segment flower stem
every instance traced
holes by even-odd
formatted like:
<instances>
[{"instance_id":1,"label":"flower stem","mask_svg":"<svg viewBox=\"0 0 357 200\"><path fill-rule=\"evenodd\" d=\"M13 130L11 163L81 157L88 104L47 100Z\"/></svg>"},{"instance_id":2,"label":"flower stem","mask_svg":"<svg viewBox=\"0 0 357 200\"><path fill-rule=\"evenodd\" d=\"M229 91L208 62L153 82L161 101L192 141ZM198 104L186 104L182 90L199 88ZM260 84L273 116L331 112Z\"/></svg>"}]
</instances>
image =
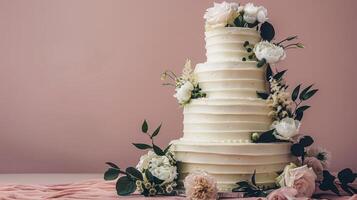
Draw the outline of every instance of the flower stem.
<instances>
[{"instance_id":1,"label":"flower stem","mask_svg":"<svg viewBox=\"0 0 357 200\"><path fill-rule=\"evenodd\" d=\"M286 48L299 45L299 43L293 43L295 44L290 44L282 48L286 49Z\"/></svg>"},{"instance_id":2,"label":"flower stem","mask_svg":"<svg viewBox=\"0 0 357 200\"><path fill-rule=\"evenodd\" d=\"M295 114L296 111L298 107L302 102L300 99L299 103L296 103L294 100L295 106L295 108L293 113Z\"/></svg>"}]
</instances>

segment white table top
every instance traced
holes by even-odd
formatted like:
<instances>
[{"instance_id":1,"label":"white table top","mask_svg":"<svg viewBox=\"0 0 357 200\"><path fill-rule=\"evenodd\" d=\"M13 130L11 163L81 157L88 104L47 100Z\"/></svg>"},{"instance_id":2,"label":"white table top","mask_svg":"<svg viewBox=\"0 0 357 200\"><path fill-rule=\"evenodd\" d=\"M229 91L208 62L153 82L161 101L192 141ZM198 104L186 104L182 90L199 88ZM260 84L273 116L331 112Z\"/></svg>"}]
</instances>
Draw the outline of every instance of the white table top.
<instances>
[{"instance_id":1,"label":"white table top","mask_svg":"<svg viewBox=\"0 0 357 200\"><path fill-rule=\"evenodd\" d=\"M57 173L55 174L0 174L0 184L57 184L68 183L77 182L90 179L103 179L103 174L94 174L82 173L84 174L76 173Z\"/></svg>"}]
</instances>

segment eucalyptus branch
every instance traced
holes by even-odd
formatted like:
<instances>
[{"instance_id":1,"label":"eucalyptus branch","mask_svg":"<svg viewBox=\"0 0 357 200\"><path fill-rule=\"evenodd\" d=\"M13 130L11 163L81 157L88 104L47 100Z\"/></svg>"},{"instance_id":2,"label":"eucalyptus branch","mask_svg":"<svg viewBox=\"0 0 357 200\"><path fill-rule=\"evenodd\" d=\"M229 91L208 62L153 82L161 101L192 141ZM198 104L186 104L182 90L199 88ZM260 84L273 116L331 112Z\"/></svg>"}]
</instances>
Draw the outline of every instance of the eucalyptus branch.
<instances>
[{"instance_id":1,"label":"eucalyptus branch","mask_svg":"<svg viewBox=\"0 0 357 200\"><path fill-rule=\"evenodd\" d=\"M294 49L301 48L296 46L292 46L290 47L284 48L285 50Z\"/></svg>"},{"instance_id":2,"label":"eucalyptus branch","mask_svg":"<svg viewBox=\"0 0 357 200\"><path fill-rule=\"evenodd\" d=\"M176 85L171 83L164 83L161 85L167 86L171 86L176 87Z\"/></svg>"},{"instance_id":3,"label":"eucalyptus branch","mask_svg":"<svg viewBox=\"0 0 357 200\"><path fill-rule=\"evenodd\" d=\"M284 47L283 45L284 50L285 49L287 49L289 47L293 47L304 48L304 46L300 43L292 43L294 44L290 44Z\"/></svg>"},{"instance_id":4,"label":"eucalyptus branch","mask_svg":"<svg viewBox=\"0 0 357 200\"><path fill-rule=\"evenodd\" d=\"M299 103L296 103L296 101L294 101L295 105L295 109L294 109L293 113L295 113L298 107L302 102L302 100L299 100Z\"/></svg>"},{"instance_id":5,"label":"eucalyptus branch","mask_svg":"<svg viewBox=\"0 0 357 200\"><path fill-rule=\"evenodd\" d=\"M163 74L167 75L168 77L174 81L176 81L177 77L175 73L170 70L166 70Z\"/></svg>"},{"instance_id":6,"label":"eucalyptus branch","mask_svg":"<svg viewBox=\"0 0 357 200\"><path fill-rule=\"evenodd\" d=\"M275 44L278 45L279 45L284 42L287 41L293 40L298 38L298 36L292 36L288 37L285 39Z\"/></svg>"}]
</instances>

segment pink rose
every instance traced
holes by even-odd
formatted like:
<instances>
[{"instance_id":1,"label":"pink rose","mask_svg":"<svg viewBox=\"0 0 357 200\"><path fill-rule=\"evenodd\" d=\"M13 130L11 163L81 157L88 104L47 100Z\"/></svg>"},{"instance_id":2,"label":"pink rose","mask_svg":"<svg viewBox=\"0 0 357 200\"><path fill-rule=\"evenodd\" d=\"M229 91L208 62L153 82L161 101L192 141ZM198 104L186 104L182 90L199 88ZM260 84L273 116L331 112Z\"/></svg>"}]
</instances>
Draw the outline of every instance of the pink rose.
<instances>
[{"instance_id":1,"label":"pink rose","mask_svg":"<svg viewBox=\"0 0 357 200\"><path fill-rule=\"evenodd\" d=\"M288 170L284 177L286 185L286 186L291 187L296 189L298 193L296 196L299 197L311 197L315 190L315 182L317 177L316 176L312 168L310 168L306 165L303 166Z\"/></svg>"},{"instance_id":2,"label":"pink rose","mask_svg":"<svg viewBox=\"0 0 357 200\"><path fill-rule=\"evenodd\" d=\"M293 198L296 197L296 196L298 192L295 188L287 187L284 187L280 188L271 192L267 197L267 200L288 200Z\"/></svg>"},{"instance_id":3,"label":"pink rose","mask_svg":"<svg viewBox=\"0 0 357 200\"><path fill-rule=\"evenodd\" d=\"M309 167L311 167L317 176L317 180L319 181L323 179L323 170L324 168L321 162L321 161L314 157L306 157L304 161L304 164L308 166Z\"/></svg>"}]
</instances>

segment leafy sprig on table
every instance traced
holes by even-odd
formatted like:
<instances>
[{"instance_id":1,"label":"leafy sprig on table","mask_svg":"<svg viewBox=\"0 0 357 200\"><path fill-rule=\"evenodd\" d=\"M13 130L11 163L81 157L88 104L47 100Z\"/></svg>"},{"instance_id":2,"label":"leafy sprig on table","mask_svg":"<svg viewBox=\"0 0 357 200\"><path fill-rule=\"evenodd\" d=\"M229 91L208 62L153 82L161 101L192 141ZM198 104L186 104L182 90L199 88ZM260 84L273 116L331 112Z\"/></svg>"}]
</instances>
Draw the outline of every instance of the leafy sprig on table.
<instances>
[{"instance_id":1,"label":"leafy sprig on table","mask_svg":"<svg viewBox=\"0 0 357 200\"><path fill-rule=\"evenodd\" d=\"M157 136L160 131L162 124L159 125L152 134L148 133L148 124L146 120L144 120L144 121L141 128L142 132L143 133L147 135L150 139L151 140L151 144L139 143L133 143L133 145L137 148L141 150L153 149L154 153L160 156L164 156L168 151L170 149L171 145L168 145L164 150L159 147L160 146L155 145L154 141L154 137Z\"/></svg>"},{"instance_id":2,"label":"leafy sprig on table","mask_svg":"<svg viewBox=\"0 0 357 200\"><path fill-rule=\"evenodd\" d=\"M250 181L246 180L237 182L238 187L232 189L232 192L241 192L243 193L243 197L266 197L272 190L273 189L267 190L263 188L262 188L256 184L256 172L254 169L254 172L252 176Z\"/></svg>"},{"instance_id":3,"label":"leafy sprig on table","mask_svg":"<svg viewBox=\"0 0 357 200\"><path fill-rule=\"evenodd\" d=\"M109 167L104 174L104 179L108 181L117 179L116 186L116 190L118 195L123 196L129 195L136 191L136 181L144 181L144 177L150 181L148 182L154 183L158 185L164 182L164 181L152 175L152 174L149 170L145 170L143 173L138 170L134 167L127 167L124 172L118 165L111 162L105 162ZM139 143L132 143L135 147L142 150L151 149L159 156L164 156L169 151L170 145L163 150L158 146L154 144L154 139L159 133L162 125L160 124L155 130L152 134L148 133L148 128L149 130L148 124L145 119L141 128L142 133L148 135L151 140L151 144ZM143 195L147 196L149 195L149 191L144 188ZM156 190L164 193L159 186ZM118 176L123 175L120 177Z\"/></svg>"},{"instance_id":4,"label":"leafy sprig on table","mask_svg":"<svg viewBox=\"0 0 357 200\"><path fill-rule=\"evenodd\" d=\"M357 173L354 173L350 168L346 168L342 170L337 174L337 179L336 181L336 177L332 175L329 171L325 170L323 172L323 179L320 183L319 188L323 191L331 191L340 196L341 194L340 190L338 189L339 187L347 193L352 196L353 194L357 194L357 189L349 185L355 181L357 177Z\"/></svg>"}]
</instances>

